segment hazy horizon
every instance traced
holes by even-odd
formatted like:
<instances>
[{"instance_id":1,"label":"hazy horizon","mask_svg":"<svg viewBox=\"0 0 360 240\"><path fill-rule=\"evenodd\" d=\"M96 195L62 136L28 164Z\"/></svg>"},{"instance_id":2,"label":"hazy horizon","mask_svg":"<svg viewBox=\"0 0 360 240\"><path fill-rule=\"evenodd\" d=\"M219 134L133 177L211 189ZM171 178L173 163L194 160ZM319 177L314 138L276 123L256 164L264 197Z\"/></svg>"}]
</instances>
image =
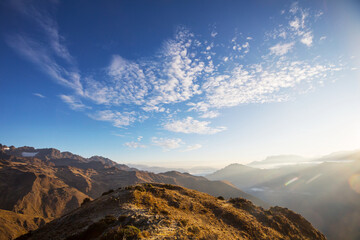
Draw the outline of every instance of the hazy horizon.
<instances>
[{"instance_id":1,"label":"hazy horizon","mask_svg":"<svg viewBox=\"0 0 360 240\"><path fill-rule=\"evenodd\" d=\"M188 169L198 168L211 169L218 170L227 166L231 164L238 164L249 165L256 168L274 168L295 164L308 164L310 163L315 165L324 161L320 158L326 157L337 156L344 156L355 153L358 154L360 151L360 149L355 149L353 150L348 150L336 151L320 155L312 156L306 156L294 154L278 154L266 156L265 157L253 160L241 160L229 161L225 160L217 163L200 162L196 162L180 160L176 161L147 161L136 161L132 162L124 160L125 161L118 161L109 157L109 156L96 154L94 155L87 155L89 154L82 155L76 152L72 152L73 154L80 155L83 157L88 158L95 156L99 156L109 158L114 161L120 164L124 164L129 166L134 167L143 165L143 167L172 169L178 170L176 169L190 170ZM273 163L261 163L258 165L251 164L253 163L265 161L270 158L281 159L285 159L287 160L280 163L280 161ZM16 148L21 147L34 147L35 149L54 148L50 146L44 147L39 147L27 145L22 146L15 146ZM294 157L304 158L302 162L302 160L294 161L290 159ZM70 152L70 151L62 149L57 149L63 152ZM339 158L334 161L346 162ZM7 145L3 143L0 143L9 147L12 145ZM35 155L29 154L30 157Z\"/></svg>"}]
</instances>

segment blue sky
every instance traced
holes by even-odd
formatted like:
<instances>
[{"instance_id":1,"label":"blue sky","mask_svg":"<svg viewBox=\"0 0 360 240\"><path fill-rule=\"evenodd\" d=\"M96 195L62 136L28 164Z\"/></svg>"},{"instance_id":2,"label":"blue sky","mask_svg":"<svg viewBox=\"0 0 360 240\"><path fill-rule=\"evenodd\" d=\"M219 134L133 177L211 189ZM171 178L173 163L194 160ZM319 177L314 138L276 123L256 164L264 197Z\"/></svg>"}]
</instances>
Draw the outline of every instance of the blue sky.
<instances>
[{"instance_id":1,"label":"blue sky","mask_svg":"<svg viewBox=\"0 0 360 240\"><path fill-rule=\"evenodd\" d=\"M0 83L2 108L0 120L0 143L18 146L53 147L86 156L103 155L119 162L174 166L207 165L222 166L232 162L244 163L262 159L269 155L292 154L315 156L341 150L358 149L360 140L360 84L359 75L360 5L355 1L305 1L258 0L252 1L105 1L98 2L76 1L2 1L0 8Z\"/></svg>"}]
</instances>

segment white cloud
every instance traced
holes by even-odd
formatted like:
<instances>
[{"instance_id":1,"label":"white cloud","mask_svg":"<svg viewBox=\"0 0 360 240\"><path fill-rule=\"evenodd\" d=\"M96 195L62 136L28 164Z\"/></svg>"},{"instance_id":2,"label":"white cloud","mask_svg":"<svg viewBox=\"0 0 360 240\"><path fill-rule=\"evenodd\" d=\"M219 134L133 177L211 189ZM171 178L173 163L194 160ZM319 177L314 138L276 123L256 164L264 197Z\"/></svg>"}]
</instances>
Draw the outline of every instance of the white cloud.
<instances>
[{"instance_id":1,"label":"white cloud","mask_svg":"<svg viewBox=\"0 0 360 240\"><path fill-rule=\"evenodd\" d=\"M215 118L219 116L219 112L215 111L209 111L207 112L206 112L201 115L200 114L200 118Z\"/></svg>"},{"instance_id":2,"label":"white cloud","mask_svg":"<svg viewBox=\"0 0 360 240\"><path fill-rule=\"evenodd\" d=\"M153 137L152 140L152 142L154 145L162 147L164 151L167 151L181 147L181 146L183 143L181 139L179 138L161 138Z\"/></svg>"},{"instance_id":3,"label":"white cloud","mask_svg":"<svg viewBox=\"0 0 360 240\"><path fill-rule=\"evenodd\" d=\"M130 61L125 59L118 55L114 55L108 69L108 78L101 82L88 78L85 82L85 95L97 103L109 105L132 104L142 106L143 111L149 111L162 112L166 109L160 105L175 103L185 101L196 95L201 94L199 90L199 84L196 83L199 76L206 71L211 72L211 64L207 65L204 61L199 61L194 53L189 53L194 44L193 35L187 29L180 28L177 32L175 38L165 42L161 50L157 56L149 60Z\"/></svg>"},{"instance_id":4,"label":"white cloud","mask_svg":"<svg viewBox=\"0 0 360 240\"><path fill-rule=\"evenodd\" d=\"M286 39L287 35L288 34L284 31L283 30L280 34L279 32L279 37L283 37L281 38Z\"/></svg>"},{"instance_id":5,"label":"white cloud","mask_svg":"<svg viewBox=\"0 0 360 240\"><path fill-rule=\"evenodd\" d=\"M308 46L315 44L313 40L314 32L310 27L313 17L308 10L301 9L297 4L292 5L290 12L282 12L288 24L281 25L266 35L268 43L254 48L268 53L261 56L253 55L251 61L255 63L242 66L243 61L250 48L249 41L253 39L245 35L237 34L226 43L215 37L218 32L212 31L210 40L201 39L183 27L178 29L174 37L165 41L161 49L152 57L145 59L129 60L114 53L100 80L96 78L97 74L90 76L83 75L78 71L74 60L64 43L65 39L61 36L56 22L45 13L30 8L20 4L25 16L31 16L38 25L45 36L45 40L35 41L22 34L17 34L7 37L7 43L22 55L34 63L59 83L75 91L74 95L60 95L61 99L74 110L91 109L80 101L95 104L98 111L86 114L94 119L111 123L116 127L128 126L137 121L142 122L150 116L165 117L168 122L162 126L168 131L187 133L211 134L223 131L225 127L210 127L210 122L196 120L191 117L175 121L173 116L182 111L195 111L200 118L216 118L222 108L237 106L241 104L274 102L285 101L291 96L313 86L313 82L320 82L339 69L335 65L323 63L320 58L299 60L296 55L296 47L301 44ZM222 46L224 51L217 51ZM115 110L120 108L129 110Z\"/></svg>"},{"instance_id":6,"label":"white cloud","mask_svg":"<svg viewBox=\"0 0 360 240\"><path fill-rule=\"evenodd\" d=\"M320 36L320 41L323 41L327 39L327 37L326 36L322 36L321 38Z\"/></svg>"},{"instance_id":7,"label":"white cloud","mask_svg":"<svg viewBox=\"0 0 360 240\"><path fill-rule=\"evenodd\" d=\"M33 93L33 95L41 98L47 98L45 96L39 93Z\"/></svg>"},{"instance_id":8,"label":"white cloud","mask_svg":"<svg viewBox=\"0 0 360 240\"><path fill-rule=\"evenodd\" d=\"M208 111L211 106L209 104L202 101L194 103L188 103L187 105L192 107L187 111L200 111L204 112ZM203 87L204 89L204 86ZM205 88L206 90L206 87Z\"/></svg>"},{"instance_id":9,"label":"white cloud","mask_svg":"<svg viewBox=\"0 0 360 240\"><path fill-rule=\"evenodd\" d=\"M217 33L214 29L211 33L211 37L213 37L213 38L217 36L218 35L218 31Z\"/></svg>"},{"instance_id":10,"label":"white cloud","mask_svg":"<svg viewBox=\"0 0 360 240\"><path fill-rule=\"evenodd\" d=\"M289 20L288 21L288 25L281 25L267 35L273 39L283 38L281 39L291 39L294 43L299 42L309 47L313 45L313 31L310 27L311 25L310 20L318 18L316 13L310 14L310 9L303 9L298 6L298 4L294 4L291 8L288 15L286 16ZM279 43L272 48L272 52L278 55L282 55L286 54L289 50L285 45ZM294 47L288 45L287 47Z\"/></svg>"},{"instance_id":11,"label":"white cloud","mask_svg":"<svg viewBox=\"0 0 360 240\"><path fill-rule=\"evenodd\" d=\"M213 128L209 126L207 126L211 123L207 121L200 121L196 120L191 117L187 117L187 118L181 120L177 120L169 122L164 125L164 129L168 130L169 131L181 133L188 133L207 134L213 134L226 130L226 127L219 127Z\"/></svg>"},{"instance_id":12,"label":"white cloud","mask_svg":"<svg viewBox=\"0 0 360 240\"><path fill-rule=\"evenodd\" d=\"M271 54L274 54L278 56L284 55L288 53L293 47L295 43L296 42L291 42L289 43L281 44L279 43L274 46L269 48Z\"/></svg>"},{"instance_id":13,"label":"white cloud","mask_svg":"<svg viewBox=\"0 0 360 240\"><path fill-rule=\"evenodd\" d=\"M182 151L185 152L196 150L202 148L202 145L200 144L196 144L192 145L188 145L185 150Z\"/></svg>"},{"instance_id":14,"label":"white cloud","mask_svg":"<svg viewBox=\"0 0 360 240\"><path fill-rule=\"evenodd\" d=\"M141 141L143 138L143 136L139 136L137 139L137 141Z\"/></svg>"},{"instance_id":15,"label":"white cloud","mask_svg":"<svg viewBox=\"0 0 360 240\"><path fill-rule=\"evenodd\" d=\"M73 96L67 95L59 95L59 96L62 100L63 101L68 104L71 109L76 110L80 110L91 109L91 107L87 106Z\"/></svg>"},{"instance_id":16,"label":"white cloud","mask_svg":"<svg viewBox=\"0 0 360 240\"><path fill-rule=\"evenodd\" d=\"M297 13L299 9L298 2L294 2L289 10L290 13L295 14Z\"/></svg>"},{"instance_id":17,"label":"white cloud","mask_svg":"<svg viewBox=\"0 0 360 240\"><path fill-rule=\"evenodd\" d=\"M299 30L301 26L300 24L300 20L297 18L295 18L295 19L289 22L289 25L295 30Z\"/></svg>"},{"instance_id":18,"label":"white cloud","mask_svg":"<svg viewBox=\"0 0 360 240\"><path fill-rule=\"evenodd\" d=\"M150 111L157 112L164 112L165 110L165 108L164 107L152 106L147 105L144 107L142 107L143 110L147 112L152 112Z\"/></svg>"},{"instance_id":19,"label":"white cloud","mask_svg":"<svg viewBox=\"0 0 360 240\"><path fill-rule=\"evenodd\" d=\"M89 118L90 117L95 120L111 122L113 126L121 128L122 127L127 126L136 121L135 112L120 112L108 110L104 110L102 111L98 111L92 114L89 114Z\"/></svg>"},{"instance_id":20,"label":"white cloud","mask_svg":"<svg viewBox=\"0 0 360 240\"><path fill-rule=\"evenodd\" d=\"M312 46L313 38L312 32L306 32L303 36L300 41L302 42L300 43L302 43L309 47Z\"/></svg>"},{"instance_id":21,"label":"white cloud","mask_svg":"<svg viewBox=\"0 0 360 240\"><path fill-rule=\"evenodd\" d=\"M290 90L296 91L296 87L310 85L316 79L324 79L340 69L332 65L308 63L304 61L288 61L285 59L280 59L274 63L272 58L268 60L270 63L264 63L260 64L261 71L257 71L260 65L256 64L247 67L239 66L233 69L230 75L220 76L209 78L203 86L203 90L206 94L206 101L194 104L190 110L199 110L203 107L204 112L211 108L220 108L236 106L240 104L273 102L277 102L286 100Z\"/></svg>"},{"instance_id":22,"label":"white cloud","mask_svg":"<svg viewBox=\"0 0 360 240\"><path fill-rule=\"evenodd\" d=\"M125 145L126 147L135 149L138 148L145 148L146 146L147 145L143 145L138 142L137 142L131 141L133 142L128 142L124 143L124 147Z\"/></svg>"}]
</instances>

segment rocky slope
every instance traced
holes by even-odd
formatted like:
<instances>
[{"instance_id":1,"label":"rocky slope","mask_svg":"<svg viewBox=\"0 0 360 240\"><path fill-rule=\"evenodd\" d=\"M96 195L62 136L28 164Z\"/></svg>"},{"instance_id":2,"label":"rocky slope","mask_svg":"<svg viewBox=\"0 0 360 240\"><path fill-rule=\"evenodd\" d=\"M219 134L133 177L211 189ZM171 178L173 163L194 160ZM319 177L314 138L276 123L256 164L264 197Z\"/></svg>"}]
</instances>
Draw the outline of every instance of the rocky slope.
<instances>
[{"instance_id":1,"label":"rocky slope","mask_svg":"<svg viewBox=\"0 0 360 240\"><path fill-rule=\"evenodd\" d=\"M267 206L264 202L243 192L235 187L222 181L210 181L205 178L193 176L185 173L173 172L158 174L135 170L101 157L94 157L87 159L68 152L61 152L55 149L36 149L29 147L13 148L0 152L0 209L7 211L0 212L0 218L3 224L0 225L0 239L11 239L29 230L33 230L42 224L59 217L80 206L85 198L93 199L99 197L103 193L111 189L115 189L138 183L154 182L181 185L217 196L230 197L245 197L258 205ZM10 218L9 211L13 212Z\"/></svg>"},{"instance_id":2,"label":"rocky slope","mask_svg":"<svg viewBox=\"0 0 360 240\"><path fill-rule=\"evenodd\" d=\"M253 205L250 201L240 198L224 200L200 192L169 184L138 184L111 192L93 201L86 203L81 207L49 223L37 230L22 236L18 240L39 240L46 239L60 240L117 239L245 239L326 239L321 233L312 227L310 223L299 215L287 209L277 207L273 207L268 210Z\"/></svg>"}]
</instances>

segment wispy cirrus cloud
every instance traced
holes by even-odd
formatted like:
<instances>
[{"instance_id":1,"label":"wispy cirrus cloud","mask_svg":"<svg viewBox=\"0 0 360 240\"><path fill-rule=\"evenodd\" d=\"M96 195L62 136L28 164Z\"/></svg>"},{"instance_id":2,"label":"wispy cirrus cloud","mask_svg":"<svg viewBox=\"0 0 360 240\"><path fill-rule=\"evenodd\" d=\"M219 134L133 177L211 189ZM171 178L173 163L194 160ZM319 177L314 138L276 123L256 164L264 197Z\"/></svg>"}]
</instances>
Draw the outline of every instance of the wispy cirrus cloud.
<instances>
[{"instance_id":1,"label":"wispy cirrus cloud","mask_svg":"<svg viewBox=\"0 0 360 240\"><path fill-rule=\"evenodd\" d=\"M46 40L42 42L29 36L31 35L24 32L19 32L6 35L6 41L10 47L11 47L22 56L32 62L44 72L50 76L54 80L60 84L75 90L77 94L82 95L82 85L80 80L81 76L76 66L75 61L64 43L65 39L64 37L60 35L57 23L45 8L54 3L51 2L36 6L36 2L21 1L10 1L14 9L18 12L28 21L38 26ZM60 64L58 60L59 58L65 60L66 64Z\"/></svg>"},{"instance_id":2,"label":"wispy cirrus cloud","mask_svg":"<svg viewBox=\"0 0 360 240\"><path fill-rule=\"evenodd\" d=\"M74 59L67 48L63 43L65 39L59 34L59 30L57 22L53 18L48 11L47 11L39 6L35 7L34 2L28 1L18 0L20 1L12 1L11 3L15 9L28 19L38 24L46 36L48 40L49 46L58 57L60 57L70 63L74 63ZM57 4L57 2L50 2L43 5L44 7L48 4Z\"/></svg>"},{"instance_id":3,"label":"wispy cirrus cloud","mask_svg":"<svg viewBox=\"0 0 360 240\"><path fill-rule=\"evenodd\" d=\"M32 62L36 65L44 72L57 82L62 85L70 88L74 90L81 95L82 93L82 85L80 82L80 76L78 72L70 70L58 64L52 55L50 50L45 46L34 40L30 38L20 34L15 34L6 36L6 41L10 47L11 47L22 56Z\"/></svg>"},{"instance_id":4,"label":"wispy cirrus cloud","mask_svg":"<svg viewBox=\"0 0 360 240\"><path fill-rule=\"evenodd\" d=\"M38 97L41 98L47 98L45 96L39 93L33 93L33 95Z\"/></svg>"},{"instance_id":5,"label":"wispy cirrus cloud","mask_svg":"<svg viewBox=\"0 0 360 240\"><path fill-rule=\"evenodd\" d=\"M59 95L59 96L63 102L67 103L71 109L76 110L80 110L91 109L91 107L87 106L80 101L82 100L77 99L73 96L67 95Z\"/></svg>"}]
</instances>

